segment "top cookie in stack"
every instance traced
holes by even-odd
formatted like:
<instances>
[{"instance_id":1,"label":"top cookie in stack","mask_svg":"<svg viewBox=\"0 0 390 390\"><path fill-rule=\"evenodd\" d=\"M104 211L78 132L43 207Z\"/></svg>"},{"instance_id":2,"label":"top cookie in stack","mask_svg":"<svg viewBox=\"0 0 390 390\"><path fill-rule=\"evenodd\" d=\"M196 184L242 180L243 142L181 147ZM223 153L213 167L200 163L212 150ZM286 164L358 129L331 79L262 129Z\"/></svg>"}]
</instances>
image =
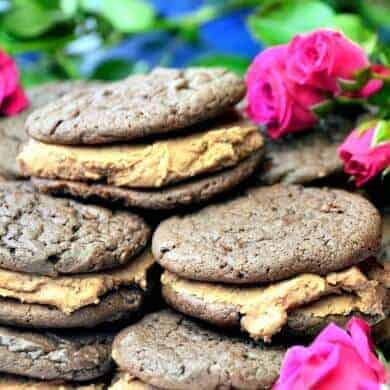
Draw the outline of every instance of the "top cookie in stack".
<instances>
[{"instance_id":1,"label":"top cookie in stack","mask_svg":"<svg viewBox=\"0 0 390 390\"><path fill-rule=\"evenodd\" d=\"M241 120L232 113L234 105L243 98L245 91L244 83L237 76L223 69L192 68L186 70L158 69L147 75L136 75L119 82L70 94L32 113L26 123L28 132L32 138L18 158L22 172L37 177L35 184L43 191L62 194L66 193L83 198L98 197L109 201L118 200L128 206L155 209L168 209L201 202L231 188L249 176L259 164L262 154L263 140L256 127Z\"/></svg>"}]
</instances>

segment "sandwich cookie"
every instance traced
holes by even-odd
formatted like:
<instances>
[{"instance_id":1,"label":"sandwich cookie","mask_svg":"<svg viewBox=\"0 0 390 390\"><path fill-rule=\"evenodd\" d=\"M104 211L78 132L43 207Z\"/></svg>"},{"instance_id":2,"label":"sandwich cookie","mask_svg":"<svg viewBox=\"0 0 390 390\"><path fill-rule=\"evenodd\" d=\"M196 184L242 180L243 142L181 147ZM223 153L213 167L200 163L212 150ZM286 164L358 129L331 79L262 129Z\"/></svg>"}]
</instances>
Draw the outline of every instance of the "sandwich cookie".
<instances>
[{"instance_id":1,"label":"sandwich cookie","mask_svg":"<svg viewBox=\"0 0 390 390\"><path fill-rule=\"evenodd\" d=\"M110 185L86 183L63 180L51 180L33 177L32 182L33 186L41 192L58 196L70 196L91 201L98 200L110 203L116 203L123 206L154 210L168 210L181 208L192 205L202 204L214 198L220 194L225 193L250 177L261 163L264 151L260 150L239 163L234 167L199 178L190 179L184 182L158 189L138 189L121 188Z\"/></svg>"},{"instance_id":2,"label":"sandwich cookie","mask_svg":"<svg viewBox=\"0 0 390 390\"><path fill-rule=\"evenodd\" d=\"M95 272L125 265L144 249L150 236L150 229L140 217L129 212L113 211L99 207L90 206L68 200L52 198L34 191L28 184L12 182L1 182L0 187L0 231L1 235L0 244L0 268L16 271L54 277L59 275Z\"/></svg>"},{"instance_id":3,"label":"sandwich cookie","mask_svg":"<svg viewBox=\"0 0 390 390\"><path fill-rule=\"evenodd\" d=\"M152 245L154 256L165 269L162 279L162 293L167 302L179 311L223 327L240 327L253 338L269 342L279 332L309 333L309 329L318 329L332 317L340 316L340 321L355 313L365 316L374 324L387 316L388 285L383 282L384 270L380 263L363 261L377 255L380 247L381 233L381 221L378 211L365 198L339 190L276 185L278 186L250 189L242 196L224 203L207 207L195 213L178 217L172 217L161 223L154 233Z\"/></svg>"},{"instance_id":4,"label":"sandwich cookie","mask_svg":"<svg viewBox=\"0 0 390 390\"><path fill-rule=\"evenodd\" d=\"M355 266L343 271L333 272L323 277L313 274L304 274L265 286L235 286L187 280L166 271L162 276L163 296L171 306L183 313L209 322L222 327L239 327L253 338L269 341L280 331L301 336L315 335L324 327L332 321L344 326L352 316L357 315L362 317L372 325L379 323L390 313L390 285L383 284L379 275L386 271L377 263L371 263L364 271ZM390 277L389 271L386 277Z\"/></svg>"},{"instance_id":5,"label":"sandwich cookie","mask_svg":"<svg viewBox=\"0 0 390 390\"><path fill-rule=\"evenodd\" d=\"M109 333L85 333L77 332L77 335L64 333L34 332L23 331L10 328L0 327L0 373L20 375L25 377L51 381L56 380L73 381L77 382L94 380L108 373L112 369L111 350L113 335Z\"/></svg>"},{"instance_id":6,"label":"sandwich cookie","mask_svg":"<svg viewBox=\"0 0 390 390\"><path fill-rule=\"evenodd\" d=\"M150 251L146 250L126 266L103 272L66 276L51 277L27 274L0 269L0 323L25 327L54 328L93 327L101 323L110 323L121 320L127 320L137 318L144 304L145 298L150 290L150 282L154 261Z\"/></svg>"},{"instance_id":7,"label":"sandwich cookie","mask_svg":"<svg viewBox=\"0 0 390 390\"><path fill-rule=\"evenodd\" d=\"M93 90L78 91L70 94L37 110L29 116L25 126L30 136L45 143L81 145L125 142L151 135L165 133L188 127L197 123L217 116L227 111L242 99L245 93L245 83L233 73L223 69L193 68L183 70L159 68L146 75L136 75L115 83Z\"/></svg>"},{"instance_id":8,"label":"sandwich cookie","mask_svg":"<svg viewBox=\"0 0 390 390\"><path fill-rule=\"evenodd\" d=\"M59 82L47 84L29 89L27 92L30 104L28 108L19 114L14 116L0 119L0 156L2 157L0 163L0 175L8 179L19 178L21 174L16 162L16 158L22 148L22 146L28 139L24 126L26 119L34 110L59 98L72 91L79 91L91 85L87 83L79 81L74 82Z\"/></svg>"},{"instance_id":9,"label":"sandwich cookie","mask_svg":"<svg viewBox=\"0 0 390 390\"><path fill-rule=\"evenodd\" d=\"M278 185L251 189L242 196L224 203L208 206L197 212L188 215L171 217L161 223L153 235L152 247L155 258L164 268L184 278L212 282L219 282L236 284L265 283L281 280L303 273L310 273L322 275L351 266L377 254L381 243L381 218L375 207L367 200L360 196L340 190L311 188Z\"/></svg>"},{"instance_id":10,"label":"sandwich cookie","mask_svg":"<svg viewBox=\"0 0 390 390\"><path fill-rule=\"evenodd\" d=\"M258 168L263 156L263 140L256 127L240 121L226 123L206 131L175 138L134 145L117 145L101 147L87 146L70 146L50 145L31 140L25 147L17 159L24 173L35 177L34 184L40 191L61 195L66 194L86 199L99 198L108 201L118 201L127 206L151 209L170 209L206 201L221 193L229 190L250 176Z\"/></svg>"},{"instance_id":11,"label":"sandwich cookie","mask_svg":"<svg viewBox=\"0 0 390 390\"><path fill-rule=\"evenodd\" d=\"M124 330L115 338L113 348L113 357L120 369L135 378L147 385L172 389L234 389L243 388L270 389L278 377L285 349L280 347L267 347L243 338L229 336L215 331L170 311L163 311L148 315L138 323ZM155 387L146 387L147 390Z\"/></svg>"},{"instance_id":12,"label":"sandwich cookie","mask_svg":"<svg viewBox=\"0 0 390 390\"><path fill-rule=\"evenodd\" d=\"M208 201L214 197L233 188L253 174L259 165L263 156L263 139L256 126L244 121L234 110L234 105L244 96L245 83L231 72L221 69L192 68L187 70L167 69L158 69L147 75L135 75L119 82L71 94L31 114L26 124L32 138L23 149L18 158L20 169L25 175L34 176L34 184L40 191L57 195L67 195L94 201L119 202L122 206L149 209L173 209Z\"/></svg>"}]
</instances>

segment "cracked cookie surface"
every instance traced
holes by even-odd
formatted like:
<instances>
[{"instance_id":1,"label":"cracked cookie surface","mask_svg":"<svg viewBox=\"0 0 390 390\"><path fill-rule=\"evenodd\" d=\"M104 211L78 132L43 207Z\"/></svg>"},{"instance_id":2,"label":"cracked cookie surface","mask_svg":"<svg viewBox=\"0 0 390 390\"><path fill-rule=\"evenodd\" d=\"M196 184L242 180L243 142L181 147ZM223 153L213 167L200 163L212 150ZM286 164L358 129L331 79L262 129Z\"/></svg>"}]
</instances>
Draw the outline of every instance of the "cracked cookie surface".
<instances>
[{"instance_id":1,"label":"cracked cookie surface","mask_svg":"<svg viewBox=\"0 0 390 390\"><path fill-rule=\"evenodd\" d=\"M207 281L243 284L281 280L306 272L321 275L350 266L377 254L380 246L381 232L381 221L379 213L371 203L362 197L339 190L277 185L270 187L262 187L251 189L244 195L224 203L208 206L197 212L188 215L172 217L162 222L155 231L152 242L152 250L157 261L166 269L184 278Z\"/></svg>"},{"instance_id":2,"label":"cracked cookie surface","mask_svg":"<svg viewBox=\"0 0 390 390\"><path fill-rule=\"evenodd\" d=\"M111 350L113 335L109 333L83 333L79 330L77 335L71 335L67 333L36 332L22 331L4 327L0 327L0 373L14 374L44 380L88 381L102 376L110 371L112 367Z\"/></svg>"},{"instance_id":3,"label":"cracked cookie surface","mask_svg":"<svg viewBox=\"0 0 390 390\"><path fill-rule=\"evenodd\" d=\"M113 358L121 369L148 384L164 388L175 389L270 389L278 376L285 349L277 347L265 347L245 339L217 333L196 322L190 320L181 315L168 311L162 311L147 316L136 324L122 331L115 339L113 347Z\"/></svg>"},{"instance_id":4,"label":"cracked cookie surface","mask_svg":"<svg viewBox=\"0 0 390 390\"><path fill-rule=\"evenodd\" d=\"M43 142L61 144L99 144L132 140L150 135L163 133L184 128L204 120L218 116L240 101L246 92L244 82L234 74L223 69L191 68L184 70L159 68L146 75L135 75L121 81L88 91L83 91L69 94L61 99L33 112L27 120L26 127L29 134L34 138Z\"/></svg>"},{"instance_id":5,"label":"cracked cookie surface","mask_svg":"<svg viewBox=\"0 0 390 390\"><path fill-rule=\"evenodd\" d=\"M0 268L29 273L52 276L63 274L87 273L117 267L126 264L146 246L150 235L150 229L142 219L134 214L122 211L112 211L103 208L86 205L69 200L52 198L38 193L27 184L12 182L0 182Z\"/></svg>"}]
</instances>

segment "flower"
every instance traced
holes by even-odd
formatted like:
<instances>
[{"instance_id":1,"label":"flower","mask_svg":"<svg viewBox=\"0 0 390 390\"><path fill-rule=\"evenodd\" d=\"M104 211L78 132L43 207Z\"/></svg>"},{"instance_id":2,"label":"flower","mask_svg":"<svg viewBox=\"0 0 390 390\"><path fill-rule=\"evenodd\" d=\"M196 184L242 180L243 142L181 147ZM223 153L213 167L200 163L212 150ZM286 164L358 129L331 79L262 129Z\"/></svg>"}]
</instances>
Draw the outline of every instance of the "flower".
<instances>
[{"instance_id":1,"label":"flower","mask_svg":"<svg viewBox=\"0 0 390 390\"><path fill-rule=\"evenodd\" d=\"M390 139L377 145L373 145L373 138L378 128L378 122L373 122L369 128L363 130L359 129L355 129L345 140L338 150L338 154L344 163L344 171L348 174L355 177L356 185L359 187L363 185L368 181L383 171L390 166Z\"/></svg>"},{"instance_id":2,"label":"flower","mask_svg":"<svg viewBox=\"0 0 390 390\"><path fill-rule=\"evenodd\" d=\"M390 69L382 65L378 64L371 65L371 70L373 74L374 79L369 80L369 81L359 92L359 96L366 98L378 92L382 89L384 83L382 79L378 78L385 78L390 79ZM374 78L377 77L377 79Z\"/></svg>"},{"instance_id":3,"label":"flower","mask_svg":"<svg viewBox=\"0 0 390 390\"><path fill-rule=\"evenodd\" d=\"M369 61L363 49L348 39L341 33L336 31L325 29L320 29L308 34L298 35L294 37L288 46L288 61L286 66L288 77L302 85L306 85L330 91L334 93L339 92L339 88L337 84L338 79L353 80L356 72L369 66Z\"/></svg>"},{"instance_id":4,"label":"flower","mask_svg":"<svg viewBox=\"0 0 390 390\"><path fill-rule=\"evenodd\" d=\"M295 346L288 350L283 362L280 376L273 390L337 390L341 389L356 390L379 390L381 385L387 382L388 376L385 368L374 353L370 337L370 328L362 319L354 318L347 325L347 332L334 324L328 325L317 337L309 347Z\"/></svg>"},{"instance_id":5,"label":"flower","mask_svg":"<svg viewBox=\"0 0 390 390\"><path fill-rule=\"evenodd\" d=\"M271 138L277 138L289 133L303 130L310 127L316 123L317 119L310 109L310 107L324 100L323 94L318 90L314 88L300 85L288 79L286 72L287 45L281 45L267 49L258 55L250 67L246 75L247 95L247 113L250 118L257 123L267 125L267 131Z\"/></svg>"},{"instance_id":6,"label":"flower","mask_svg":"<svg viewBox=\"0 0 390 390\"><path fill-rule=\"evenodd\" d=\"M2 51L0 49L0 114L7 115L7 116L14 115L26 108L28 104L28 100L19 82L19 73L15 62L12 58Z\"/></svg>"}]
</instances>

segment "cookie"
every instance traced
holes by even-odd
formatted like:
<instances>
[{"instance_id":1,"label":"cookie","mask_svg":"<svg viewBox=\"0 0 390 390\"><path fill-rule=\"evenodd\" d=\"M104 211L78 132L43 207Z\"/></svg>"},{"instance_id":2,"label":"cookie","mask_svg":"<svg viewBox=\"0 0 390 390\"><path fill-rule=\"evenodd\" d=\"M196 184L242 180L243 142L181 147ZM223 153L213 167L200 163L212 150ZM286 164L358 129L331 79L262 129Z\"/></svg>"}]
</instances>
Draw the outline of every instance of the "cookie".
<instances>
[{"instance_id":1,"label":"cookie","mask_svg":"<svg viewBox=\"0 0 390 390\"><path fill-rule=\"evenodd\" d=\"M339 190L277 185L270 187L262 187L249 190L242 196L224 203L209 206L197 212L188 215L171 217L160 224L153 235L152 246L154 257L164 268L185 278L205 281L243 284L282 280L306 272L322 275L350 266L377 254L380 246L381 222L378 212L370 202L360 196Z\"/></svg>"},{"instance_id":2,"label":"cookie","mask_svg":"<svg viewBox=\"0 0 390 390\"><path fill-rule=\"evenodd\" d=\"M1 375L0 380L0 390L104 390L105 386L102 384L73 384L55 381L45 381L35 380L23 377L11 375Z\"/></svg>"},{"instance_id":3,"label":"cookie","mask_svg":"<svg viewBox=\"0 0 390 390\"><path fill-rule=\"evenodd\" d=\"M150 274L153 268L154 260L149 251L146 251L129 264L123 267L103 272L68 276L62 276L54 278L45 276L27 274L5 270L0 270L0 297L10 299L14 299L20 302L32 304L38 304L56 308L66 315L69 315L77 311L90 305L98 304L105 295L122 287L126 288L135 286L147 291L150 279Z\"/></svg>"},{"instance_id":4,"label":"cookie","mask_svg":"<svg viewBox=\"0 0 390 390\"><path fill-rule=\"evenodd\" d=\"M339 272L333 272L323 277L313 274L303 274L287 280L276 282L266 286L233 286L186 280L166 271L162 277L162 293L168 304L183 313L212 323L224 327L240 327L253 338L269 341L286 326L295 330L300 329L304 331L305 327L311 328L316 319L325 323L332 316L348 316L355 312L372 319L372 323L382 321L388 313L387 301L390 297L390 292L379 280L372 278L375 274L375 267L380 272L384 272L381 265L376 263L371 265L372 272L365 273L356 266Z\"/></svg>"},{"instance_id":5,"label":"cookie","mask_svg":"<svg viewBox=\"0 0 390 390\"><path fill-rule=\"evenodd\" d=\"M168 69L159 68L146 75L134 75L122 81L91 90L72 93L32 113L26 121L27 132L34 138L47 143L62 144L99 144L128 141L154 134L160 134L184 128L223 113L240 101L246 92L244 82L234 74L224 69L191 68L186 70Z\"/></svg>"},{"instance_id":6,"label":"cookie","mask_svg":"<svg viewBox=\"0 0 390 390\"><path fill-rule=\"evenodd\" d=\"M15 116L3 118L0 119L0 154L1 158L0 165L0 175L8 179L19 178L21 174L16 162L16 158L22 148L22 144L28 140L27 132L25 132L24 125L27 117L32 111L61 97L68 92L80 90L91 84L85 82L77 81L75 82L59 82L51 83L29 89L27 93L30 103L29 107L21 113Z\"/></svg>"},{"instance_id":7,"label":"cookie","mask_svg":"<svg viewBox=\"0 0 390 390\"><path fill-rule=\"evenodd\" d=\"M100 298L98 303L89 305L76 310L70 314L66 314L59 309L48 305L23 303L14 299L0 298L0 324L10 326L14 326L30 328L50 328L57 329L80 328L93 328L99 325L105 324L122 323L128 322L138 318L142 314L148 292L136 287L129 287L110 292Z\"/></svg>"},{"instance_id":8,"label":"cookie","mask_svg":"<svg viewBox=\"0 0 390 390\"><path fill-rule=\"evenodd\" d=\"M127 189L101 184L96 184L59 180L49 180L37 178L32 178L33 185L41 192L59 196L68 195L77 198L85 199L89 201L100 200L110 203L117 203L126 207L133 207L145 209L160 210L167 210L180 208L191 205L202 204L212 199L218 195L226 192L235 187L254 173L262 159L263 152L260 150L240 163L236 166L201 178L197 178L171 186L156 190L136 189Z\"/></svg>"},{"instance_id":9,"label":"cookie","mask_svg":"<svg viewBox=\"0 0 390 390\"><path fill-rule=\"evenodd\" d=\"M159 188L237 165L241 161L248 157L254 152L262 148L263 144L262 138L256 126L236 123L223 128L166 140L156 141L150 144L125 145L119 144L111 146L73 146L51 145L32 140L24 147L17 159L22 172L26 175L52 179L61 179L74 181L97 182L123 188L145 188L150 189Z\"/></svg>"},{"instance_id":10,"label":"cookie","mask_svg":"<svg viewBox=\"0 0 390 390\"><path fill-rule=\"evenodd\" d=\"M342 161L338 158L337 149L347 134L345 131L330 131L311 131L307 133L295 135L287 139L268 141L266 145L266 154L263 169L259 171L258 177L260 181L266 184L282 183L287 184L302 184L307 183L341 173L343 168Z\"/></svg>"},{"instance_id":11,"label":"cookie","mask_svg":"<svg viewBox=\"0 0 390 390\"><path fill-rule=\"evenodd\" d=\"M265 347L245 339L218 333L169 310L151 314L138 323L124 330L115 338L113 348L113 358L122 370L150 385L172 389L222 389L245 388L270 389L273 383L277 380L285 350L277 347Z\"/></svg>"},{"instance_id":12,"label":"cookie","mask_svg":"<svg viewBox=\"0 0 390 390\"><path fill-rule=\"evenodd\" d=\"M12 328L0 327L0 373L20 375L31 378L46 380L89 381L100 377L108 373L112 369L111 348L113 335L109 333L82 333L78 330L77 335L66 333L33 332L17 330Z\"/></svg>"},{"instance_id":13,"label":"cookie","mask_svg":"<svg viewBox=\"0 0 390 390\"><path fill-rule=\"evenodd\" d=\"M111 211L107 209L81 204L73 201L61 199L55 199L37 192L28 185L23 183L9 182L1 182L0 190L0 268L29 273L52 276L57 276L61 274L70 274L94 272L124 265L133 259L147 244L150 234L150 229L140 217L132 213L120 211Z\"/></svg>"}]
</instances>

